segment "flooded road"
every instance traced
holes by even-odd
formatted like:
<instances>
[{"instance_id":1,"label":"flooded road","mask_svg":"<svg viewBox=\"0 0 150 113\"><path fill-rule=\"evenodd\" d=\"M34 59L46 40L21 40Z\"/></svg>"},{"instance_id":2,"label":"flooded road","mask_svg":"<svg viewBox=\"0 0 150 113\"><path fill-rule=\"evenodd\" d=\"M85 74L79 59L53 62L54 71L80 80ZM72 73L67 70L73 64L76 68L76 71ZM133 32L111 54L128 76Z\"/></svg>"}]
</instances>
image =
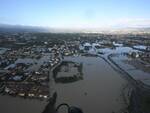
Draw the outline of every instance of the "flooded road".
<instances>
[{"instance_id":1,"label":"flooded road","mask_svg":"<svg viewBox=\"0 0 150 113\"><path fill-rule=\"evenodd\" d=\"M82 108L83 112L86 113L113 113L111 112L119 113L127 107L123 100L122 91L124 87L128 84L128 82L122 78L120 74L119 74L115 71L102 59L98 57L85 57L81 56L83 57L69 57L65 58L65 60L83 63L83 80L81 80L71 83L56 83L55 85L55 89L56 91L58 96L56 105L58 105L62 103L68 103L69 105L76 106Z\"/></svg>"}]
</instances>

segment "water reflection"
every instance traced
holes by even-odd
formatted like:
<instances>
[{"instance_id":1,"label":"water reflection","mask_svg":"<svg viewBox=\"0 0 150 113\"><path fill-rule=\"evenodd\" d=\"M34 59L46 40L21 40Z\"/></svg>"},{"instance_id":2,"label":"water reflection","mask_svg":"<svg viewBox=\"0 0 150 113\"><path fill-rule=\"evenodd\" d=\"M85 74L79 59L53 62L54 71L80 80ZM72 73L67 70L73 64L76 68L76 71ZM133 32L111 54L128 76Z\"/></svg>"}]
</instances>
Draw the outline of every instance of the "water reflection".
<instances>
[{"instance_id":1,"label":"water reflection","mask_svg":"<svg viewBox=\"0 0 150 113\"><path fill-rule=\"evenodd\" d=\"M55 92L52 97L48 100L49 102L46 106L43 112L41 113L56 113L56 112L55 108L56 110L55 105L57 97L57 93Z\"/></svg>"}]
</instances>

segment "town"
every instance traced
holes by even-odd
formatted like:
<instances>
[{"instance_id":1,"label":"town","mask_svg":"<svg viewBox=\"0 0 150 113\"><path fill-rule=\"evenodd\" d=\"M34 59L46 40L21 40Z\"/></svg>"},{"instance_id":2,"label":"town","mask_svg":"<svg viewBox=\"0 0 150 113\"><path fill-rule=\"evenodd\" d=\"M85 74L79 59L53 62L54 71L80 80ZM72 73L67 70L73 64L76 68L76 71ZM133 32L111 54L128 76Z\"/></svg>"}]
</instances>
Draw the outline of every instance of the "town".
<instances>
[{"instance_id":1,"label":"town","mask_svg":"<svg viewBox=\"0 0 150 113\"><path fill-rule=\"evenodd\" d=\"M74 57L74 58L82 56L89 57L100 57L104 59L107 63L121 72L126 74L138 83L140 87L145 88L147 93L150 89L150 38L150 34L116 34L82 33L20 33L1 33L0 36L0 91L1 95L7 95L18 98L18 97L30 99L47 100L51 97L52 93L50 89L51 85L51 72L55 73L55 80L58 82L67 82L64 80L72 80L69 82L73 82L84 79L84 76L81 69L83 65L80 63L71 62L66 65L72 66L72 75L67 74L68 68L64 64L65 60L64 59L68 57ZM60 70L64 70L65 75L61 74L57 77L57 68L60 64L65 66ZM150 95L147 95L141 98L149 98ZM74 70L80 70L78 71L74 72ZM143 104L145 101L143 99Z\"/></svg>"}]
</instances>

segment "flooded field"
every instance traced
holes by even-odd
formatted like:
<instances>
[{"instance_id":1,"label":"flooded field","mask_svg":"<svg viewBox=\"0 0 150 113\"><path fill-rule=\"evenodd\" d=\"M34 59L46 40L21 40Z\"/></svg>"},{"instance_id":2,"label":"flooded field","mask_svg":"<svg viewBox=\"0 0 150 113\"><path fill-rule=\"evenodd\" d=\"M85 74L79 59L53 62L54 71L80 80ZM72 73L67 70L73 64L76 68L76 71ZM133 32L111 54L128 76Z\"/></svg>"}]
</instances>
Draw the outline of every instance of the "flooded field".
<instances>
[{"instance_id":1,"label":"flooded field","mask_svg":"<svg viewBox=\"0 0 150 113\"><path fill-rule=\"evenodd\" d=\"M67 83L56 83L55 85L55 89L57 93L57 101L56 105L58 105L62 103L67 103L70 105L80 107L83 111L85 113L121 113L121 111L124 111L127 106L126 105L123 99L123 97L122 92L124 87L128 85L127 81L124 80L121 76L121 75L116 72L102 59L98 57L66 57L65 60L77 62L83 64L83 80L75 81L77 82Z\"/></svg>"},{"instance_id":2,"label":"flooded field","mask_svg":"<svg viewBox=\"0 0 150 113\"><path fill-rule=\"evenodd\" d=\"M146 62L142 62L141 60L137 59L133 59L126 57L128 56L120 55L114 55L114 56L110 58L120 67L130 74L130 76L134 78L134 79L143 83L144 83L144 84L149 86L150 84L150 78L149 74L150 75L149 65L147 62L147 65L145 64Z\"/></svg>"}]
</instances>

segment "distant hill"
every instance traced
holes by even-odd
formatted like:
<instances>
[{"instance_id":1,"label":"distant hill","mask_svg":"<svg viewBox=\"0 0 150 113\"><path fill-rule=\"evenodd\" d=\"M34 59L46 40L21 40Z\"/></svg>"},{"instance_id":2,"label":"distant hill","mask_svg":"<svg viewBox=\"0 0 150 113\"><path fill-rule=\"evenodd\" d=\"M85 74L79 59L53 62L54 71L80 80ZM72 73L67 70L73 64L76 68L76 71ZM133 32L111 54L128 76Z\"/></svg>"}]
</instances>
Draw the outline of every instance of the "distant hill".
<instances>
[{"instance_id":1,"label":"distant hill","mask_svg":"<svg viewBox=\"0 0 150 113\"><path fill-rule=\"evenodd\" d=\"M21 32L44 32L59 33L104 33L108 34L106 33L115 34L124 34L131 33L135 34L146 33L150 33L150 27L142 28L143 27L137 28L111 28L107 29L97 28L92 28L94 29L90 28L91 29L85 28L77 29L69 28L71 29L67 28L63 29L64 28L50 28L46 27L32 26L17 25L1 24L0 25L0 33L12 33L16 32L14 33Z\"/></svg>"},{"instance_id":2,"label":"distant hill","mask_svg":"<svg viewBox=\"0 0 150 113\"><path fill-rule=\"evenodd\" d=\"M30 26L16 25L1 24L0 24L0 33L11 33L16 32L14 33L19 32L47 32L50 31L46 28L42 27Z\"/></svg>"}]
</instances>

